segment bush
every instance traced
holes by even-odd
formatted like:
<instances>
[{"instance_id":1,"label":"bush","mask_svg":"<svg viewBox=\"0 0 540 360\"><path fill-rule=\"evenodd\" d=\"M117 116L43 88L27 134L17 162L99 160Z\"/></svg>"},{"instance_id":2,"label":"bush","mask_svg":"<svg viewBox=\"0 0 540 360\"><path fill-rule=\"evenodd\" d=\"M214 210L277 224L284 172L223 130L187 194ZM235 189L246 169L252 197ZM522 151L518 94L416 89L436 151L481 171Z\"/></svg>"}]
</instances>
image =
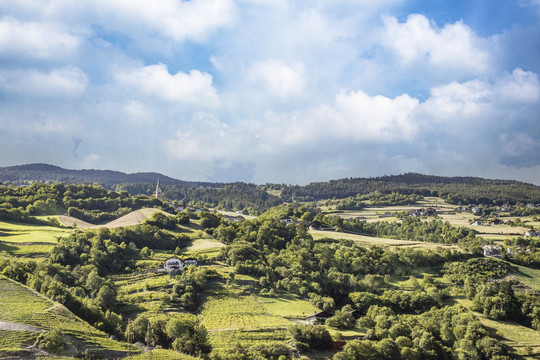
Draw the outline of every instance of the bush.
<instances>
[{"instance_id":1,"label":"bush","mask_svg":"<svg viewBox=\"0 0 540 360\"><path fill-rule=\"evenodd\" d=\"M321 325L307 326L294 325L289 328L290 333L293 338L295 346L301 351L304 351L308 349L315 349L319 350L328 349L333 347L333 341L331 336L326 327Z\"/></svg>"},{"instance_id":2,"label":"bush","mask_svg":"<svg viewBox=\"0 0 540 360\"><path fill-rule=\"evenodd\" d=\"M62 331L58 327L48 332L41 333L36 340L36 344L39 348L48 352L59 354L63 353L65 349L65 344Z\"/></svg>"}]
</instances>

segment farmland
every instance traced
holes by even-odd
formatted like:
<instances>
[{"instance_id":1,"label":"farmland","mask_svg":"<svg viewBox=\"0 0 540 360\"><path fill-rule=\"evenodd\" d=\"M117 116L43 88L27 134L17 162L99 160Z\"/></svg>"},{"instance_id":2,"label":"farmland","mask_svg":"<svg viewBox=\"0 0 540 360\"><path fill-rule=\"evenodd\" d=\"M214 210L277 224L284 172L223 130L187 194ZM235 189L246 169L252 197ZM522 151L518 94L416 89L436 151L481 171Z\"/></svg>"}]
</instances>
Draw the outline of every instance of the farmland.
<instances>
[{"instance_id":1,"label":"farmland","mask_svg":"<svg viewBox=\"0 0 540 360\"><path fill-rule=\"evenodd\" d=\"M21 285L0 275L0 320L15 324L24 325L37 329L29 332L23 327L19 330L2 330L3 335L0 339L0 351L9 350L18 350L34 342L39 332L51 330L55 328L61 328L64 333L78 342L79 351L86 349L92 349L98 352L115 351L123 352L127 350L134 351L138 350L126 344L109 339L108 335L99 331L75 316L64 307Z\"/></svg>"}]
</instances>

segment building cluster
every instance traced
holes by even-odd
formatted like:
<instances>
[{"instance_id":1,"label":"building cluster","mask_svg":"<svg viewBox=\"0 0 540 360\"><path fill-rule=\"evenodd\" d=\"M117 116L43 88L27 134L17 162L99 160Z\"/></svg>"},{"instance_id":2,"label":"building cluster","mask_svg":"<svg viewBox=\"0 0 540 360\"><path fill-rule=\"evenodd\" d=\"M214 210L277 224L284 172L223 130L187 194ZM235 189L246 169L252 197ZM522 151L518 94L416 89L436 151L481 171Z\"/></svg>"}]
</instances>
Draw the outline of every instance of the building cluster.
<instances>
[{"instance_id":1,"label":"building cluster","mask_svg":"<svg viewBox=\"0 0 540 360\"><path fill-rule=\"evenodd\" d=\"M409 215L413 217L433 216L435 216L437 215L437 211L433 208L431 208L427 207L429 208L424 208L413 210L409 212Z\"/></svg>"},{"instance_id":2,"label":"building cluster","mask_svg":"<svg viewBox=\"0 0 540 360\"><path fill-rule=\"evenodd\" d=\"M286 219L281 219L280 222L286 225L293 225L300 224L304 225L310 230L318 230L321 228L321 224L318 220L312 221L302 221L295 219L288 218Z\"/></svg>"}]
</instances>

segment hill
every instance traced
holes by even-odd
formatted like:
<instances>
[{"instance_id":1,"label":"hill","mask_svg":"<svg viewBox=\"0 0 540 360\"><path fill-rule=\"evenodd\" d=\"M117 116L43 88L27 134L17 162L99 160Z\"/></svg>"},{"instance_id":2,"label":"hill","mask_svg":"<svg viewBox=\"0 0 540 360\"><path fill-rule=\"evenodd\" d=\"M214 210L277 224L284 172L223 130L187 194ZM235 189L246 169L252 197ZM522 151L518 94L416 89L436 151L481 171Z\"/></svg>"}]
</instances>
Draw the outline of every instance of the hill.
<instances>
[{"instance_id":1,"label":"hill","mask_svg":"<svg viewBox=\"0 0 540 360\"><path fill-rule=\"evenodd\" d=\"M62 215L58 216L60 223L65 226L71 226L76 223L77 228L85 229L90 228L115 228L119 227L139 225L143 223L143 221L149 218L156 212L164 212L158 209L147 208L134 211L117 219L112 221L105 224L97 225L86 222L71 216Z\"/></svg>"},{"instance_id":2,"label":"hill","mask_svg":"<svg viewBox=\"0 0 540 360\"><path fill-rule=\"evenodd\" d=\"M98 183L110 189L115 188L116 185L127 183L148 183L155 184L158 178L161 184L166 185L195 186L219 186L217 184L202 182L191 182L179 180L154 172L148 172L128 174L122 172L109 170L75 170L65 169L57 166L45 164L28 164L8 167L0 167L0 181L5 182L7 181L22 185L31 182L60 182L66 184L87 184Z\"/></svg>"},{"instance_id":3,"label":"hill","mask_svg":"<svg viewBox=\"0 0 540 360\"><path fill-rule=\"evenodd\" d=\"M403 194L417 194L425 196L438 196L452 203L496 203L500 204L521 202L526 203L540 203L540 187L535 185L511 180L495 180L472 177L447 177L427 175L412 173L407 173L402 175L388 176L373 178L347 178L325 182L317 182L302 186L284 186L280 197L286 201L312 201L335 198L344 198L361 194L366 194L374 192L388 193L395 192Z\"/></svg>"}]
</instances>

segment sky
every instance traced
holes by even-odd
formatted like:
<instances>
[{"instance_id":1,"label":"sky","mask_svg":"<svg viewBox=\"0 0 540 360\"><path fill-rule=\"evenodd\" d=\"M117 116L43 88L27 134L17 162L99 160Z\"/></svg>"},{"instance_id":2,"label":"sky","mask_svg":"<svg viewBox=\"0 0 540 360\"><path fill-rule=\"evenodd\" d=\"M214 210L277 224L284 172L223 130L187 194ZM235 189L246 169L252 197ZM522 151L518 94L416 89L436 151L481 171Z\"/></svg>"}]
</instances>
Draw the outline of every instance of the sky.
<instances>
[{"instance_id":1,"label":"sky","mask_svg":"<svg viewBox=\"0 0 540 360\"><path fill-rule=\"evenodd\" d=\"M349 177L373 177L411 172L447 176L477 176L486 178L519 180L540 185L540 0L299 0L103 0L83 1L61 0L0 0L0 167L42 162L72 169L111 169L129 173L155 171L181 180L300 184Z\"/></svg>"}]
</instances>

